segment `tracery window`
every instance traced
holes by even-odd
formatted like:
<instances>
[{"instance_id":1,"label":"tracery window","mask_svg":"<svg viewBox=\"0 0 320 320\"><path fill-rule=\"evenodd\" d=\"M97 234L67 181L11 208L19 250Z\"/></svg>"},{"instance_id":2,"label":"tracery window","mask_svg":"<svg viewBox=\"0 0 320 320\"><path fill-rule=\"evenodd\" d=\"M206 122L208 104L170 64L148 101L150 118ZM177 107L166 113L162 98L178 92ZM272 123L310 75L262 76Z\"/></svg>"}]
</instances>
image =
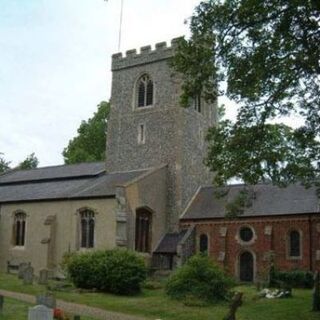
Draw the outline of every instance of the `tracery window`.
<instances>
[{"instance_id":1,"label":"tracery window","mask_svg":"<svg viewBox=\"0 0 320 320\"><path fill-rule=\"evenodd\" d=\"M199 250L200 252L205 254L208 253L208 236L205 234L201 234L199 240Z\"/></svg>"},{"instance_id":2,"label":"tracery window","mask_svg":"<svg viewBox=\"0 0 320 320\"><path fill-rule=\"evenodd\" d=\"M153 94L154 88L151 78L147 75L146 74L139 78L137 87L138 93L137 91L138 96L137 107L142 107L149 106L153 104L153 98L154 92Z\"/></svg>"},{"instance_id":3,"label":"tracery window","mask_svg":"<svg viewBox=\"0 0 320 320\"><path fill-rule=\"evenodd\" d=\"M147 209L141 208L143 209L138 209L136 213L136 244L135 242L136 251L141 252L150 252L151 250L151 214Z\"/></svg>"},{"instance_id":4,"label":"tracery window","mask_svg":"<svg viewBox=\"0 0 320 320\"><path fill-rule=\"evenodd\" d=\"M23 212L16 212L14 218L14 230L13 234L14 240L14 245L17 246L23 246L25 245L25 241L26 223L26 214Z\"/></svg>"},{"instance_id":5,"label":"tracery window","mask_svg":"<svg viewBox=\"0 0 320 320\"><path fill-rule=\"evenodd\" d=\"M94 246L94 235L95 225L94 212L90 210L85 210L80 212L80 224L81 228L80 241L81 248L93 248Z\"/></svg>"},{"instance_id":6,"label":"tracery window","mask_svg":"<svg viewBox=\"0 0 320 320\"><path fill-rule=\"evenodd\" d=\"M292 257L300 257L301 255L301 246L300 235L299 231L295 230L294 230L290 232L289 237L289 256Z\"/></svg>"}]
</instances>

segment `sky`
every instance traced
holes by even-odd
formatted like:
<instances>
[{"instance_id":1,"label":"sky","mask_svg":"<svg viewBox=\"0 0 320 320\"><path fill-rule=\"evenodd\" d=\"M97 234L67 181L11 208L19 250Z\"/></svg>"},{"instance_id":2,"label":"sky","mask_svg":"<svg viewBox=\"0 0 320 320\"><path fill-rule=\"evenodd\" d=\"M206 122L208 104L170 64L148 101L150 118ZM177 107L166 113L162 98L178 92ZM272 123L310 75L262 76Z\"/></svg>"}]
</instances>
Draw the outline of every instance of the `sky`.
<instances>
[{"instance_id":1,"label":"sky","mask_svg":"<svg viewBox=\"0 0 320 320\"><path fill-rule=\"evenodd\" d=\"M111 76L110 67L112 54L118 52L118 41L121 0L0 0L0 151L13 167L34 151L40 162L40 166L63 164L62 150L68 145L68 141L77 134L77 130L82 120L86 120L92 116L99 101L110 99ZM164 41L183 35L188 35L188 27L184 22L192 13L199 0L124 0L121 52L131 49Z\"/></svg>"}]
</instances>

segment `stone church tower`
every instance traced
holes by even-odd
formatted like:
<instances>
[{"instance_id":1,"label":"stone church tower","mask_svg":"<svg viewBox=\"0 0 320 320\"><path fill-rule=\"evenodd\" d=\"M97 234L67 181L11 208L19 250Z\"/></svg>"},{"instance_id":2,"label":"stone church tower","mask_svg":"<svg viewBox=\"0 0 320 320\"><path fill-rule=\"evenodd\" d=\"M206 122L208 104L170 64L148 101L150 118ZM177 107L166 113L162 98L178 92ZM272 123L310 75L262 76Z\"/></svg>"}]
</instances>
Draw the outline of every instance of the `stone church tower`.
<instances>
[{"instance_id":1,"label":"stone church tower","mask_svg":"<svg viewBox=\"0 0 320 320\"><path fill-rule=\"evenodd\" d=\"M154 51L148 46L142 47L139 54L134 50L127 51L125 57L120 53L112 56L112 68L113 76L112 81L111 110L108 125L107 161L106 166L108 172L114 172L147 169L167 165L167 230L172 231L176 229L178 218L200 185L206 185L212 182L212 177L203 163L206 152L206 146L204 139L207 129L215 123L217 115L216 105L209 105L198 99L191 101L189 108L182 108L179 103L179 99L181 92L181 79L178 74L173 71L169 64L170 59L173 55L176 45L175 38L168 48L165 42L156 44Z\"/></svg>"}]
</instances>

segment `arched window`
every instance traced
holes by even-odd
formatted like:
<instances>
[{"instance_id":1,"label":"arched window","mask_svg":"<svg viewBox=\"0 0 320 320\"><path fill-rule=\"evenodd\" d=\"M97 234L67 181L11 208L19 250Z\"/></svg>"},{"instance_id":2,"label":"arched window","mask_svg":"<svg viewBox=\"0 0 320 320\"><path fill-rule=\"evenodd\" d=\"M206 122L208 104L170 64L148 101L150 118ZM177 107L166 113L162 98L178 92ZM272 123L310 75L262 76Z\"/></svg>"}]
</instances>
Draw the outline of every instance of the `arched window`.
<instances>
[{"instance_id":1,"label":"arched window","mask_svg":"<svg viewBox=\"0 0 320 320\"><path fill-rule=\"evenodd\" d=\"M25 244L26 221L26 214L23 212L16 212L14 216L14 222L13 241L15 246L24 246Z\"/></svg>"},{"instance_id":2,"label":"arched window","mask_svg":"<svg viewBox=\"0 0 320 320\"><path fill-rule=\"evenodd\" d=\"M141 252L150 252L151 250L151 212L145 208L141 208L136 211L136 234L135 245L136 251Z\"/></svg>"},{"instance_id":3,"label":"arched window","mask_svg":"<svg viewBox=\"0 0 320 320\"><path fill-rule=\"evenodd\" d=\"M94 231L95 227L94 212L90 210L84 210L80 212L80 225L81 229L80 240L81 248L93 248L94 246Z\"/></svg>"},{"instance_id":4,"label":"arched window","mask_svg":"<svg viewBox=\"0 0 320 320\"><path fill-rule=\"evenodd\" d=\"M153 104L153 83L149 76L147 75L142 75L144 76L140 77L137 83L137 94L138 98L137 105L138 107L142 107L149 106Z\"/></svg>"},{"instance_id":5,"label":"arched window","mask_svg":"<svg viewBox=\"0 0 320 320\"><path fill-rule=\"evenodd\" d=\"M201 234L199 240L199 251L202 253L208 253L208 236L205 234Z\"/></svg>"},{"instance_id":6,"label":"arched window","mask_svg":"<svg viewBox=\"0 0 320 320\"><path fill-rule=\"evenodd\" d=\"M301 255L301 248L300 235L299 231L295 230L294 230L290 232L289 237L289 256L292 257L300 257Z\"/></svg>"}]
</instances>

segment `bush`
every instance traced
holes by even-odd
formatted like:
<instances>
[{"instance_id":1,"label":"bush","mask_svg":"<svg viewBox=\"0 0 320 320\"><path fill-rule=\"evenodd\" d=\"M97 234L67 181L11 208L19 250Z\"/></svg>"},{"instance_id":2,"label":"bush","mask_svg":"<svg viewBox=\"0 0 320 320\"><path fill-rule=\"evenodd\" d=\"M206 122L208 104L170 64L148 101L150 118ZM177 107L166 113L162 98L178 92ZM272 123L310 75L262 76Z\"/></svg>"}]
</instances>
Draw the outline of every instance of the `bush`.
<instances>
[{"instance_id":1,"label":"bush","mask_svg":"<svg viewBox=\"0 0 320 320\"><path fill-rule=\"evenodd\" d=\"M284 286L288 286L292 288L312 288L313 286L313 276L312 272L306 271L297 270L289 271L277 271L273 269L271 269L270 276L270 285L276 287L286 285Z\"/></svg>"},{"instance_id":2,"label":"bush","mask_svg":"<svg viewBox=\"0 0 320 320\"><path fill-rule=\"evenodd\" d=\"M229 294L229 291L234 284L233 280L229 277L216 265L207 257L202 255L195 255L189 259L187 263L177 270L169 279L166 286L166 292L171 298L187 300L191 297L209 302L214 302L228 298Z\"/></svg>"},{"instance_id":3,"label":"bush","mask_svg":"<svg viewBox=\"0 0 320 320\"><path fill-rule=\"evenodd\" d=\"M138 293L141 289L141 285L146 277L146 268L142 258L133 253L126 250L117 250L102 251L98 251L87 253L81 253L73 256L70 260L67 267L70 278L76 287L87 289L96 289L102 291L118 294L133 294Z\"/></svg>"}]
</instances>

